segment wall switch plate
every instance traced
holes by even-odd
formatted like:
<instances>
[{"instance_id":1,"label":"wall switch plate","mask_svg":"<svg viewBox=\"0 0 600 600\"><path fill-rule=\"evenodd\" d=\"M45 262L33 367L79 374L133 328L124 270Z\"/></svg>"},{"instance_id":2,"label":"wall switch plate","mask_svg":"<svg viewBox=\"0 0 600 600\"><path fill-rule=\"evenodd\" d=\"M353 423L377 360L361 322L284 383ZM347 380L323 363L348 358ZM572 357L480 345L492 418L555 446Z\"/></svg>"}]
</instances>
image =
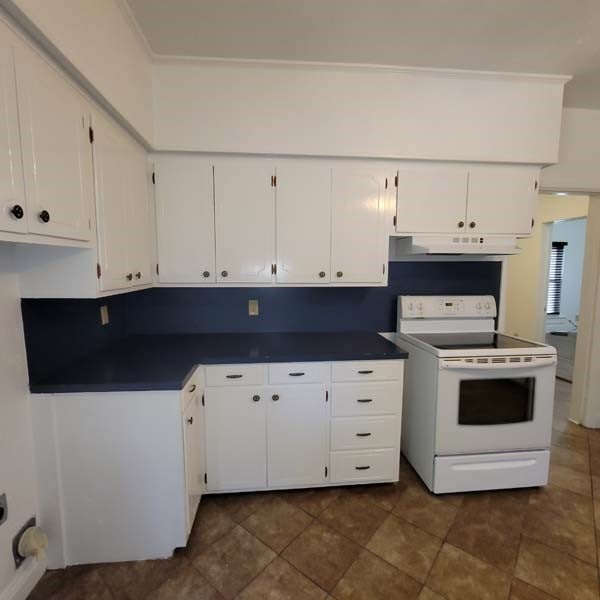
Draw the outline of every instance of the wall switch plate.
<instances>
[{"instance_id":1,"label":"wall switch plate","mask_svg":"<svg viewBox=\"0 0 600 600\"><path fill-rule=\"evenodd\" d=\"M259 314L259 305L258 300L254 299L250 299L249 301L248 299L248 312L249 316L258 316Z\"/></svg>"},{"instance_id":2,"label":"wall switch plate","mask_svg":"<svg viewBox=\"0 0 600 600\"><path fill-rule=\"evenodd\" d=\"M0 495L0 525L2 525L7 519L8 515L8 511L6 494L4 493Z\"/></svg>"},{"instance_id":3,"label":"wall switch plate","mask_svg":"<svg viewBox=\"0 0 600 600\"><path fill-rule=\"evenodd\" d=\"M109 319L108 306L103 304L100 308L101 323L103 326L108 324L110 320Z\"/></svg>"}]
</instances>

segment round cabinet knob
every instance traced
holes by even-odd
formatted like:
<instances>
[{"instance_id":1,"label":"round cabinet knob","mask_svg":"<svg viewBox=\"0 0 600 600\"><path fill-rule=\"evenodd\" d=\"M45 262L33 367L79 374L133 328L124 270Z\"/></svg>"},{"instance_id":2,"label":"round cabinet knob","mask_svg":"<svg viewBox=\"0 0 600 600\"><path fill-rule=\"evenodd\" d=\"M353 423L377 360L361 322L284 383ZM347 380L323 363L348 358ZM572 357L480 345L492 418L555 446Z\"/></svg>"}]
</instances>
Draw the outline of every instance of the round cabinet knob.
<instances>
[{"instance_id":1,"label":"round cabinet knob","mask_svg":"<svg viewBox=\"0 0 600 600\"><path fill-rule=\"evenodd\" d=\"M339 278L343 277L343 272L341 271L337 271L336 276Z\"/></svg>"},{"instance_id":2,"label":"round cabinet knob","mask_svg":"<svg viewBox=\"0 0 600 600\"><path fill-rule=\"evenodd\" d=\"M138 271L135 275L136 279L140 280L142 276L141 272Z\"/></svg>"},{"instance_id":3,"label":"round cabinet knob","mask_svg":"<svg viewBox=\"0 0 600 600\"><path fill-rule=\"evenodd\" d=\"M24 215L24 211L22 207L20 205L16 204L11 208L10 212L15 219L22 219Z\"/></svg>"},{"instance_id":4,"label":"round cabinet knob","mask_svg":"<svg viewBox=\"0 0 600 600\"><path fill-rule=\"evenodd\" d=\"M252 399L254 402L258 402L260 400L260 396L258 395L254 395L252 398Z\"/></svg>"},{"instance_id":5,"label":"round cabinet knob","mask_svg":"<svg viewBox=\"0 0 600 600\"><path fill-rule=\"evenodd\" d=\"M278 401L279 400L279 396L278 394L274 394L272 397L273 402L274 401Z\"/></svg>"},{"instance_id":6,"label":"round cabinet knob","mask_svg":"<svg viewBox=\"0 0 600 600\"><path fill-rule=\"evenodd\" d=\"M469 227L472 229L476 227L476 222L473 221L469 223Z\"/></svg>"},{"instance_id":7,"label":"round cabinet knob","mask_svg":"<svg viewBox=\"0 0 600 600\"><path fill-rule=\"evenodd\" d=\"M458 228L463 228L465 226L465 222L463 221L459 221L457 225L458 225Z\"/></svg>"},{"instance_id":8,"label":"round cabinet knob","mask_svg":"<svg viewBox=\"0 0 600 600\"><path fill-rule=\"evenodd\" d=\"M320 271L319 273L319 277L322 278L324 278L326 275L325 271Z\"/></svg>"},{"instance_id":9,"label":"round cabinet knob","mask_svg":"<svg viewBox=\"0 0 600 600\"><path fill-rule=\"evenodd\" d=\"M228 272L225 270L224 269L221 273L222 278L223 277L227 277L228 276Z\"/></svg>"},{"instance_id":10,"label":"round cabinet knob","mask_svg":"<svg viewBox=\"0 0 600 600\"><path fill-rule=\"evenodd\" d=\"M46 223L48 223L50 220L50 215L48 211L46 210L42 210L39 214L39 218L41 222Z\"/></svg>"},{"instance_id":11,"label":"round cabinet knob","mask_svg":"<svg viewBox=\"0 0 600 600\"><path fill-rule=\"evenodd\" d=\"M210 272L208 271L204 271L203 273L203 277L206 278L208 278L210 276Z\"/></svg>"},{"instance_id":12,"label":"round cabinet knob","mask_svg":"<svg viewBox=\"0 0 600 600\"><path fill-rule=\"evenodd\" d=\"M129 282L130 281L133 279L133 275L134 274L130 273L126 275L126 278Z\"/></svg>"}]
</instances>

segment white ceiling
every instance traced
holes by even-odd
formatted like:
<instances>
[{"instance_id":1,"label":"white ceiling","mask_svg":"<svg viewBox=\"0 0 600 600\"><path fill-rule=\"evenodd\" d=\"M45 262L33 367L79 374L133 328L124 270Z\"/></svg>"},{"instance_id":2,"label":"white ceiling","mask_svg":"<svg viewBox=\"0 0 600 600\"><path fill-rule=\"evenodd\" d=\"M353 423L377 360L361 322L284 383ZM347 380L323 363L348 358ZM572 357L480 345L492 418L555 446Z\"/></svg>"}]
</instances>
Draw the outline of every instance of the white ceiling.
<instances>
[{"instance_id":1,"label":"white ceiling","mask_svg":"<svg viewBox=\"0 0 600 600\"><path fill-rule=\"evenodd\" d=\"M567 85L565 105L600 109L600 0L149 0L127 0L137 21L153 52L160 55L355 63L561 74L573 75L575 79Z\"/></svg>"}]
</instances>

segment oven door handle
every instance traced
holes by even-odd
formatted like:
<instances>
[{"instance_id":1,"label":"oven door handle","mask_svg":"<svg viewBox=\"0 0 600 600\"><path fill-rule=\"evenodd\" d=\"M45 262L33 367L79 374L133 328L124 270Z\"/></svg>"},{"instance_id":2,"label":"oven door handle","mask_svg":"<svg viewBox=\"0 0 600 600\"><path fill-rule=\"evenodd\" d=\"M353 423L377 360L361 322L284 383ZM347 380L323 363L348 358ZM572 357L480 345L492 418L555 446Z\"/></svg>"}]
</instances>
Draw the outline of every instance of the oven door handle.
<instances>
[{"instance_id":1,"label":"oven door handle","mask_svg":"<svg viewBox=\"0 0 600 600\"><path fill-rule=\"evenodd\" d=\"M440 362L440 369L461 370L496 370L500 369L511 370L537 368L551 365L555 365L557 361L556 356L537 356L528 361L511 362L509 357L506 362L477 362L475 357L472 362L468 362L464 359L442 359Z\"/></svg>"}]
</instances>

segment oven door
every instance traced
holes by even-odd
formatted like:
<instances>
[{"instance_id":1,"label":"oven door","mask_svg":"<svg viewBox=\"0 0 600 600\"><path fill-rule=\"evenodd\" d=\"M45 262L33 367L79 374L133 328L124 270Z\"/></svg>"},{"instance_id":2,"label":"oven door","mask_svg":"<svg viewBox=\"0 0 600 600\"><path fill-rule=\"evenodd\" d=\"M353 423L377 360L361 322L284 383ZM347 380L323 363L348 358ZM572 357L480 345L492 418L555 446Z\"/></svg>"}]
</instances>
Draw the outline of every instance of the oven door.
<instances>
[{"instance_id":1,"label":"oven door","mask_svg":"<svg viewBox=\"0 0 600 600\"><path fill-rule=\"evenodd\" d=\"M495 363L501 359L479 357L472 359L439 359L439 370L435 448L437 455L546 448L550 446L552 426L556 356L537 357L506 357L503 362Z\"/></svg>"}]
</instances>

